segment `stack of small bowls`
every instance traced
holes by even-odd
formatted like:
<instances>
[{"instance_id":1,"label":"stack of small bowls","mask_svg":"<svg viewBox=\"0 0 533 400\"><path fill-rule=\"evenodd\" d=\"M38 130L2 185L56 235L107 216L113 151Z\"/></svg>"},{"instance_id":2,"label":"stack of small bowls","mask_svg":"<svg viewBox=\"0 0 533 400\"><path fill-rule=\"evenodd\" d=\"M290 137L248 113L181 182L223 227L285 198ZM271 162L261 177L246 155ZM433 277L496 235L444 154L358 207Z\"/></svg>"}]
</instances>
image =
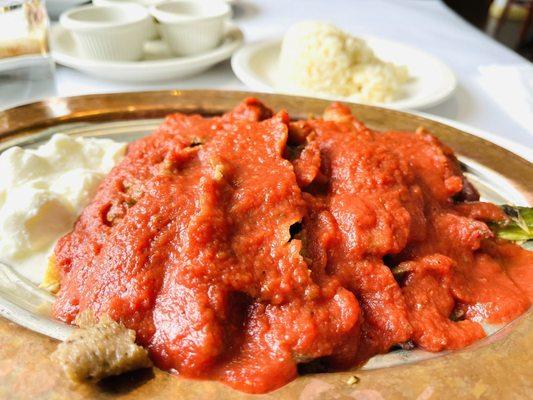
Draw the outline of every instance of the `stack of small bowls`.
<instances>
[{"instance_id":1,"label":"stack of small bowls","mask_svg":"<svg viewBox=\"0 0 533 400\"><path fill-rule=\"evenodd\" d=\"M206 52L217 47L222 42L226 22L231 18L231 8L224 0L134 0L95 0L94 5L74 8L62 14L60 18L61 25L71 33L80 56L87 59L115 61L137 61L143 59L143 49L145 42L161 37L175 56L182 57Z\"/></svg>"}]
</instances>

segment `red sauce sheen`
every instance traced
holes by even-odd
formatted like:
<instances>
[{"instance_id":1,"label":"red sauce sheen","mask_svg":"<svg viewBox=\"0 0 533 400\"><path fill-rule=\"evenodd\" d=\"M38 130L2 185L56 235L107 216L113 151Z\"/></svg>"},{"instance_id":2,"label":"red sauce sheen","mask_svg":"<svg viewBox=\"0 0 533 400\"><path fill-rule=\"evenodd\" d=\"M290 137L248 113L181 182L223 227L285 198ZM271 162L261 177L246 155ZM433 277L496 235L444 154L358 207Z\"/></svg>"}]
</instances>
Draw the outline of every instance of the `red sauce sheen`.
<instances>
[{"instance_id":1,"label":"red sauce sheen","mask_svg":"<svg viewBox=\"0 0 533 400\"><path fill-rule=\"evenodd\" d=\"M179 114L169 116L156 132L131 144L126 159L109 174L71 232L59 241L54 254L63 279L54 308L55 317L71 323L79 312L90 309L98 315L107 314L137 332L137 341L148 349L156 365L188 377L218 380L245 392L263 393L281 386L297 376L298 366L315 361L330 369L359 365L375 354L386 352L394 345L411 343L430 351L462 348L485 336L480 322L501 323L511 320L528 310L532 296L532 254L513 244L495 239L486 222L506 218L496 205L478 202L477 192L464 178L451 150L423 130L416 132L373 132L357 121L343 105L332 104L321 119L291 122L285 112L274 114L257 100L247 99L229 114L209 119Z\"/></svg>"}]
</instances>

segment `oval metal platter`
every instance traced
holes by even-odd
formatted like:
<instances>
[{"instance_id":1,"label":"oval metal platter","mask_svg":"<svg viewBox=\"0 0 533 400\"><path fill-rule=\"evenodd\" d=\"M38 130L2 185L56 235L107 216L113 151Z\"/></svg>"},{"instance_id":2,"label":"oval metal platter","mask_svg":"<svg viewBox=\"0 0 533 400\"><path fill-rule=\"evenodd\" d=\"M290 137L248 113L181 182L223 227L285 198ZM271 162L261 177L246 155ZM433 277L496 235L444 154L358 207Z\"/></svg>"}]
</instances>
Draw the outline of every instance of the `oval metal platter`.
<instances>
[{"instance_id":1,"label":"oval metal platter","mask_svg":"<svg viewBox=\"0 0 533 400\"><path fill-rule=\"evenodd\" d=\"M373 399L404 398L424 400L434 398L526 398L531 386L532 363L530 359L532 311L505 326L485 326L487 338L466 349L454 352L434 353L400 350L372 358L361 370L303 376L272 393L251 397L270 399ZM129 374L125 377L111 378L98 385L85 384L75 385L67 383L59 369L48 358L58 340L64 340L74 328L50 318L50 306L55 298L18 273L15 268L0 262L0 335L0 398L63 398L114 398L117 394L126 399L157 398L206 399L241 399L249 396L214 382L181 379L159 370ZM129 142L152 132L166 114L173 112L198 113L209 116L220 114L232 108L244 98L250 96L258 97L275 110L286 109L293 118L305 118L311 115L320 115L329 102L321 100L298 97L241 92L199 91L166 91L111 94L52 99L0 112L0 152L14 145L29 147L38 145L57 132L78 136L105 137L120 141ZM412 130L424 126L455 150L466 169L467 176L479 190L484 200L502 204L533 205L533 164L492 143L433 120L403 112L364 105L349 104L355 116L372 128L380 130ZM356 374L358 379L349 379Z\"/></svg>"}]
</instances>

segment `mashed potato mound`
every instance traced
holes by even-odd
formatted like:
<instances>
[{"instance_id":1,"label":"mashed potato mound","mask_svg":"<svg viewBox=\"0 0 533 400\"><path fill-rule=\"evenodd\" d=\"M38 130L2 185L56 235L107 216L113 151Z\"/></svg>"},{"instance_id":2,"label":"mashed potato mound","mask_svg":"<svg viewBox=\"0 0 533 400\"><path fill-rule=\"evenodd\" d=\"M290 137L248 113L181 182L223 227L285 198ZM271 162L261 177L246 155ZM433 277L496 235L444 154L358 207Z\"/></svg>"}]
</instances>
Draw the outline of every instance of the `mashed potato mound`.
<instances>
[{"instance_id":1,"label":"mashed potato mound","mask_svg":"<svg viewBox=\"0 0 533 400\"><path fill-rule=\"evenodd\" d=\"M383 61L376 57L371 48L361 39L351 36L335 26L326 23L316 22L302 22L291 27L284 38L281 52L279 69L280 75L280 86L291 91L304 92L315 94L331 95L356 98L368 102L385 102L393 100L401 93L401 86L410 78L406 67Z\"/></svg>"}]
</instances>

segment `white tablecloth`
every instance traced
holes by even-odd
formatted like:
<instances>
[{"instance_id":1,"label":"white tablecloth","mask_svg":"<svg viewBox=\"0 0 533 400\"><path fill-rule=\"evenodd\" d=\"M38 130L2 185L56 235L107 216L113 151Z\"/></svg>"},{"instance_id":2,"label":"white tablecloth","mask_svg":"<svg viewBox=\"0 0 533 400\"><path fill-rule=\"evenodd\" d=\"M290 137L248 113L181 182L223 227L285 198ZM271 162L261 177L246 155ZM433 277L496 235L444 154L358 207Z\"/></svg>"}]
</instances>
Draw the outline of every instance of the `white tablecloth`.
<instances>
[{"instance_id":1,"label":"white tablecloth","mask_svg":"<svg viewBox=\"0 0 533 400\"><path fill-rule=\"evenodd\" d=\"M292 23L305 19L317 19L329 21L355 34L365 33L401 41L429 52L446 62L457 74L459 86L454 96L445 102L425 111L438 116L450 118L490 132L501 137L518 142L529 147L533 147L533 126L528 129L515 121L482 89L478 67L495 64L530 64L526 60L469 25L438 0L258 0L254 1L236 0L235 21L243 30L248 42L282 35ZM194 88L247 89L233 74L229 62L225 62L198 76L159 84L127 84L100 80L61 66L57 70L57 81L58 95L63 96L97 93L168 88Z\"/></svg>"}]
</instances>

